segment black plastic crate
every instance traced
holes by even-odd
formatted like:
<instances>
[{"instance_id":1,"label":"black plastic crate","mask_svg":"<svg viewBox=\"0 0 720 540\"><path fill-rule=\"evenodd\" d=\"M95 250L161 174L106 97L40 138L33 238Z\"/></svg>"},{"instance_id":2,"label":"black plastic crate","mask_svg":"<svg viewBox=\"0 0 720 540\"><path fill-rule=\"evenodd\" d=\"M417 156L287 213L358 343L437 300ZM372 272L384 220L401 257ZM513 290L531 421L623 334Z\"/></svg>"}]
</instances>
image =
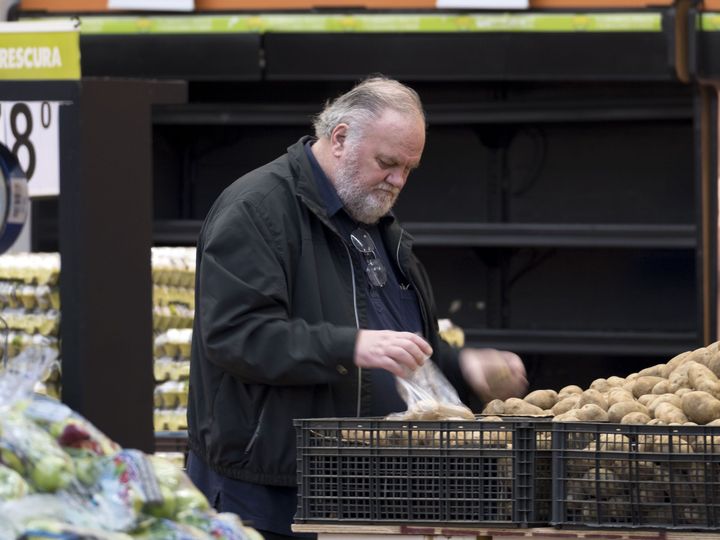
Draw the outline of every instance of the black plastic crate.
<instances>
[{"instance_id":1,"label":"black plastic crate","mask_svg":"<svg viewBox=\"0 0 720 540\"><path fill-rule=\"evenodd\" d=\"M553 501L552 524L564 527L615 528L656 528L686 530L716 529L720 524L720 428L698 426L654 426L587 423L555 423L553 438Z\"/></svg>"},{"instance_id":2,"label":"black plastic crate","mask_svg":"<svg viewBox=\"0 0 720 540\"><path fill-rule=\"evenodd\" d=\"M338 523L371 524L375 523L470 524L513 526L548 525L551 513L551 423L522 420L484 421L425 421L409 422L372 419L312 419L296 420L298 460L298 507L295 519L297 523Z\"/></svg>"}]
</instances>

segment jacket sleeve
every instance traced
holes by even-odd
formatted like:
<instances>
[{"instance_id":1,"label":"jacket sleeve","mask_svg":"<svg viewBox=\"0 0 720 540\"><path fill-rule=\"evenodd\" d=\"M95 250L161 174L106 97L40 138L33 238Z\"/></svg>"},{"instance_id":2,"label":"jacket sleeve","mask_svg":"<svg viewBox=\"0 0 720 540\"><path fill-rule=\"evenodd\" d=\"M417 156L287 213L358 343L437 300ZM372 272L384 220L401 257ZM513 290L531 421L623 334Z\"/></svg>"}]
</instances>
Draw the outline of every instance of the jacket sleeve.
<instances>
[{"instance_id":1,"label":"jacket sleeve","mask_svg":"<svg viewBox=\"0 0 720 540\"><path fill-rule=\"evenodd\" d=\"M283 237L278 218L272 219L261 206L244 199L213 213L202 233L198 248L202 250L199 258L196 281L197 287L196 315L199 319L200 339L196 342L201 349L200 355L214 365L246 382L273 385L308 385L332 382L353 373L353 356L357 330L353 327L339 327L329 323L311 324L303 320L290 318L289 290L293 272L288 239Z\"/></svg>"}]
</instances>

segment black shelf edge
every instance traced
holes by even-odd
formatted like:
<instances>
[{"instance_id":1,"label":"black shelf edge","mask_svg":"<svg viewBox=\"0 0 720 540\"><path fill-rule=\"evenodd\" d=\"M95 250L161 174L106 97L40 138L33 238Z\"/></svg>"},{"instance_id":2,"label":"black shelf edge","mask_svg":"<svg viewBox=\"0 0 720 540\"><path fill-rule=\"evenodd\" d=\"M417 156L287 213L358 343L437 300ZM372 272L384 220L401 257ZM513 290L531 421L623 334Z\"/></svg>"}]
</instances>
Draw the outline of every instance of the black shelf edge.
<instances>
[{"instance_id":1,"label":"black shelf edge","mask_svg":"<svg viewBox=\"0 0 720 540\"><path fill-rule=\"evenodd\" d=\"M260 38L257 34L245 33L230 33L226 34L119 34L93 35L81 34L80 40L82 76L103 77L132 77L187 80L260 80L262 75L261 64Z\"/></svg>"},{"instance_id":2,"label":"black shelf edge","mask_svg":"<svg viewBox=\"0 0 720 540\"><path fill-rule=\"evenodd\" d=\"M642 248L665 249L695 249L697 241L695 225L625 225L535 224L459 223L442 223L404 222L404 226L415 239L415 246L484 247L529 247L534 246L576 248ZM156 245L195 245L202 223L198 220L156 220L153 225L153 240Z\"/></svg>"},{"instance_id":3,"label":"black shelf edge","mask_svg":"<svg viewBox=\"0 0 720 540\"><path fill-rule=\"evenodd\" d=\"M465 328L467 346L489 347L512 351L522 355L531 353L625 355L662 356L668 359L682 351L691 350L699 347L699 336L693 332L639 332L519 330L471 329Z\"/></svg>"},{"instance_id":4,"label":"black shelf edge","mask_svg":"<svg viewBox=\"0 0 720 540\"><path fill-rule=\"evenodd\" d=\"M439 223L405 222L404 226L416 240L415 244L421 246L525 247L530 246L598 248L612 247L623 248L644 248L695 249L697 241L695 225L661 225L569 224L544 224L530 223L526 224L470 223Z\"/></svg>"},{"instance_id":5,"label":"black shelf edge","mask_svg":"<svg viewBox=\"0 0 720 540\"><path fill-rule=\"evenodd\" d=\"M691 120L693 114L692 103L687 99L649 98L630 100L597 99L589 100L567 100L562 103L524 101L520 103L496 102L485 104L470 103L441 106L426 105L428 125L506 124L532 122L577 122ZM224 103L220 104L196 104L156 107L153 112L153 125L310 125L312 118L317 112L316 105L288 104L254 104L242 105Z\"/></svg>"},{"instance_id":6,"label":"black shelf edge","mask_svg":"<svg viewBox=\"0 0 720 540\"><path fill-rule=\"evenodd\" d=\"M202 222L201 220L155 220L153 224L153 243L156 245L196 245Z\"/></svg>"},{"instance_id":7,"label":"black shelf edge","mask_svg":"<svg viewBox=\"0 0 720 540\"><path fill-rule=\"evenodd\" d=\"M676 81L667 22L664 32L632 33L628 32L578 33L541 32L435 33L430 37L422 34L402 33L268 33L263 36L265 67L264 75L267 80L284 81L317 80L354 80L368 73L381 72L399 79L456 81L491 80L565 80Z\"/></svg>"}]
</instances>

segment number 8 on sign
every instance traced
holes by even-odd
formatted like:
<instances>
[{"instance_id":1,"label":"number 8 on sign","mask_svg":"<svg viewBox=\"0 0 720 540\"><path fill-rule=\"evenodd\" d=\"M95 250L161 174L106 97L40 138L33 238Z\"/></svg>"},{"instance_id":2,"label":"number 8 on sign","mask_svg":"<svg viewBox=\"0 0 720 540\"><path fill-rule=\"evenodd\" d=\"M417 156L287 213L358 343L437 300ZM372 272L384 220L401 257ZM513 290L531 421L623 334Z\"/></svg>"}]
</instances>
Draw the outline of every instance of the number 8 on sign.
<instances>
[{"instance_id":1,"label":"number 8 on sign","mask_svg":"<svg viewBox=\"0 0 720 540\"><path fill-rule=\"evenodd\" d=\"M46 101L16 102L0 102L0 143L5 144L16 157L23 172L29 183L29 192L31 196L59 195L59 103Z\"/></svg>"}]
</instances>

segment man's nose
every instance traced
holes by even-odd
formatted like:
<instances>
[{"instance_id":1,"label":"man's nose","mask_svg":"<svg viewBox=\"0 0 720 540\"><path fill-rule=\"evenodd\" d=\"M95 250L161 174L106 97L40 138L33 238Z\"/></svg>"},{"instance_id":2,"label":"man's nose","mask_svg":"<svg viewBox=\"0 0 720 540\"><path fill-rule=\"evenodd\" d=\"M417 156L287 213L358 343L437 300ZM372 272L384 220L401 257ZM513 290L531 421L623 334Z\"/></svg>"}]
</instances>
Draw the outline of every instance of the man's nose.
<instances>
[{"instance_id":1,"label":"man's nose","mask_svg":"<svg viewBox=\"0 0 720 540\"><path fill-rule=\"evenodd\" d=\"M405 169L397 167L399 168L394 168L386 178L386 181L393 186L399 188L397 189L402 189L407 180L408 176L408 173Z\"/></svg>"}]
</instances>

